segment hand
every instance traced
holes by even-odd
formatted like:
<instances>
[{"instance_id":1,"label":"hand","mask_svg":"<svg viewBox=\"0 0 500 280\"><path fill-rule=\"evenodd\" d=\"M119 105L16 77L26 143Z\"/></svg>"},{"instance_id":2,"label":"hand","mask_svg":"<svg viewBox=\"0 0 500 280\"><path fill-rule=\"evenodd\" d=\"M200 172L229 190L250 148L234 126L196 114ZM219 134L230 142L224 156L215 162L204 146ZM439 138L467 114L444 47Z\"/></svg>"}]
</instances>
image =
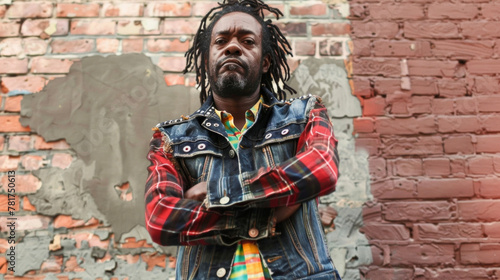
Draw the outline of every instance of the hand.
<instances>
[{"instance_id":1,"label":"hand","mask_svg":"<svg viewBox=\"0 0 500 280\"><path fill-rule=\"evenodd\" d=\"M188 189L185 193L185 198L190 199L196 200L201 202L206 198L207 192L207 183L205 182L201 182Z\"/></svg>"},{"instance_id":2,"label":"hand","mask_svg":"<svg viewBox=\"0 0 500 280\"><path fill-rule=\"evenodd\" d=\"M297 205L287 206L283 206L275 208L275 213L276 221L279 222L280 222L290 217L301 205L302 204L295 204Z\"/></svg>"}]
</instances>

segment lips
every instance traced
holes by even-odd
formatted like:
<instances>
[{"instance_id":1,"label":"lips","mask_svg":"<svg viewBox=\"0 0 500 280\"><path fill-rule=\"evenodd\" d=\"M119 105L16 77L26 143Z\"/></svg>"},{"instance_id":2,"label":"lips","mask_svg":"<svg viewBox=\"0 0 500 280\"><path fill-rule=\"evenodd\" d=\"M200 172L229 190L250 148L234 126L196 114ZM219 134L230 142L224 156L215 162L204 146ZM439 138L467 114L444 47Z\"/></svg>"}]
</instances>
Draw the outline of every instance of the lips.
<instances>
[{"instance_id":1,"label":"lips","mask_svg":"<svg viewBox=\"0 0 500 280\"><path fill-rule=\"evenodd\" d=\"M243 68L244 68L242 63L237 59L232 59L230 58L225 60L221 63L221 67L228 64L233 64L234 66L234 64L239 66Z\"/></svg>"}]
</instances>

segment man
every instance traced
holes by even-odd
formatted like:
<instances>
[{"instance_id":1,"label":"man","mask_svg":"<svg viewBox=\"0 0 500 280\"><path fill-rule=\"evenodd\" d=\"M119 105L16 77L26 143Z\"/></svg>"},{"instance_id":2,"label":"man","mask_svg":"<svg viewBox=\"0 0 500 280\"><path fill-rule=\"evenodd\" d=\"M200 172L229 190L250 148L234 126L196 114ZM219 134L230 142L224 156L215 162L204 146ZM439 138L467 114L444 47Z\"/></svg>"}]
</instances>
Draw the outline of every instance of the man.
<instances>
[{"instance_id":1,"label":"man","mask_svg":"<svg viewBox=\"0 0 500 280\"><path fill-rule=\"evenodd\" d=\"M159 124L155 129L148 158L151 162L146 189L146 225L154 241L163 245L180 245L177 258L176 279L340 279L329 256L317 209L317 197L333 192L337 178L337 166L336 141L328 114L318 98L309 96L286 102L276 100L285 98L285 90L295 93L285 82L289 77L286 55L291 53L287 40L270 20L264 21L264 10L279 16L281 12L257 0L226 1L210 11L203 19L187 56L186 72L194 68L200 88L201 108L188 117Z\"/></svg>"}]
</instances>

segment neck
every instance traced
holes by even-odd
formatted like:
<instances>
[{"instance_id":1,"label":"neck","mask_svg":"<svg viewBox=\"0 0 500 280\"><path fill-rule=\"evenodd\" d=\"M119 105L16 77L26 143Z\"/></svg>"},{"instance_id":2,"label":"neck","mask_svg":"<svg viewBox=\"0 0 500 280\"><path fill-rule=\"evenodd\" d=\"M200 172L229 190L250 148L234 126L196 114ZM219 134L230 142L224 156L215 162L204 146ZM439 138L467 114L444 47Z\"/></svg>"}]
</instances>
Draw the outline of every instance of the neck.
<instances>
[{"instance_id":1,"label":"neck","mask_svg":"<svg viewBox=\"0 0 500 280\"><path fill-rule=\"evenodd\" d=\"M229 113L233 116L234 120L234 124L239 128L243 126L245 122L245 112L251 108L257 103L260 97L260 86L258 86L255 92L248 96L242 96L222 97L214 93L213 97L216 108L221 111L225 111Z\"/></svg>"}]
</instances>

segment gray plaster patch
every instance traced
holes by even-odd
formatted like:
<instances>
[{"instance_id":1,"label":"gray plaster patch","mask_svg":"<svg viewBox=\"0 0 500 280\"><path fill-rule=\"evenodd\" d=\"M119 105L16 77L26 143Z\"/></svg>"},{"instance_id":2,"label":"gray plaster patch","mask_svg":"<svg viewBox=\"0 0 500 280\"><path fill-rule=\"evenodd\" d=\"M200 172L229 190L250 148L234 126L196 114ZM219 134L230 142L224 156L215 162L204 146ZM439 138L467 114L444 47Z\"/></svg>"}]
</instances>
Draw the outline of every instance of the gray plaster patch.
<instances>
[{"instance_id":1,"label":"gray plaster patch","mask_svg":"<svg viewBox=\"0 0 500 280\"><path fill-rule=\"evenodd\" d=\"M37 209L38 213L48 215L66 214L78 219L87 219L94 217L110 225L117 237L138 225L144 225L144 207L143 196L148 164L146 157L152 133L151 128L161 121L177 118L182 114L186 115L198 108L198 94L195 89L182 86L166 87L162 70L152 63L149 58L141 54L130 54L119 56L97 56L85 58L73 64L67 76L54 79L39 93L25 96L22 101L21 123L41 135L47 142L65 138L78 158L66 169L51 168L41 169L37 174L43 185L37 193L30 195L30 199ZM121 199L114 188L128 182L132 197L130 201Z\"/></svg>"},{"instance_id":2,"label":"gray plaster patch","mask_svg":"<svg viewBox=\"0 0 500 280\"><path fill-rule=\"evenodd\" d=\"M326 234L331 257L341 276L346 280L360 279L358 267L372 263L372 257L368 240L359 230L363 224L361 214L363 202L371 200L370 181L368 163L368 152L355 150L355 139L353 135L353 118L361 115L361 105L358 99L352 94L343 60L323 59L311 58L303 61L292 75L290 85L301 94L312 94L320 96L328 110L333 122L335 135L338 140L339 168L339 176L335 193L320 198L321 203L334 208L339 214L334 220L335 230Z\"/></svg>"},{"instance_id":3,"label":"gray plaster patch","mask_svg":"<svg viewBox=\"0 0 500 280\"><path fill-rule=\"evenodd\" d=\"M16 276L22 276L27 272L31 270L38 270L43 262L49 257L49 250L48 250L51 239L50 235L37 234L36 232L32 232L25 236L22 242L20 242L16 245L16 249L17 259L16 266L14 274Z\"/></svg>"}]
</instances>

